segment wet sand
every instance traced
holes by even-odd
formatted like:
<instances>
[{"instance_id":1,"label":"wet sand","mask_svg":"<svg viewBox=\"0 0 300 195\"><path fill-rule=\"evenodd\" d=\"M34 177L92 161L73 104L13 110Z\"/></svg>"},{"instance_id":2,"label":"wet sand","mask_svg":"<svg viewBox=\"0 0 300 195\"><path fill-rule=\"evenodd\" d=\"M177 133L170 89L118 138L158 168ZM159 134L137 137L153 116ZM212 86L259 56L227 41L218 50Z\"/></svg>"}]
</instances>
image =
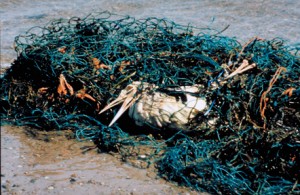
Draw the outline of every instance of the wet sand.
<instances>
[{"instance_id":1,"label":"wet sand","mask_svg":"<svg viewBox=\"0 0 300 195\"><path fill-rule=\"evenodd\" d=\"M72 132L53 132L49 133L43 132L33 135L28 127L1 126L1 194L12 194L16 195L23 194L34 194L38 195L43 194L91 194L125 194L198 194L200 193L183 187L179 187L158 177L153 168L143 169L137 168L122 162L118 157L111 154L102 153L98 153L96 149L83 153L81 147L88 146L93 146L93 142L80 142L70 138Z\"/></svg>"},{"instance_id":2,"label":"wet sand","mask_svg":"<svg viewBox=\"0 0 300 195\"><path fill-rule=\"evenodd\" d=\"M283 0L279 1L269 0L247 0L243 1L231 0L187 0L183 1L179 0L115 0L111 1L107 0L53 0L49 1L45 0L1 0L0 4L1 26L0 34L1 38L0 54L1 58L1 66L9 66L12 61L16 58L16 54L14 50L14 38L20 34L24 34L29 29L34 26L43 26L53 19L77 17L84 17L90 13L94 12L109 11L113 13L124 15L129 15L137 19L149 17L167 18L177 23L187 25L191 25L203 28L211 28L221 30L229 26L222 34L225 36L236 37L238 41L245 42L255 36L267 39L271 39L277 37L287 40L289 44L300 43L300 1L294 0Z\"/></svg>"}]
</instances>

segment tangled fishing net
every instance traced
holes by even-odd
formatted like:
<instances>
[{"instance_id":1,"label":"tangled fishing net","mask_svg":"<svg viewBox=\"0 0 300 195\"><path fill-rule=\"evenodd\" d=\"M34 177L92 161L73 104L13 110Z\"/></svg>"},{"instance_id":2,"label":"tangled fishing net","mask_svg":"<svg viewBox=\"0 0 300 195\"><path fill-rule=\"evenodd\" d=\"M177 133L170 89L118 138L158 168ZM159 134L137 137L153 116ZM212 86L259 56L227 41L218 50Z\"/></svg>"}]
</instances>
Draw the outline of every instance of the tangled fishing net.
<instances>
[{"instance_id":1,"label":"tangled fishing net","mask_svg":"<svg viewBox=\"0 0 300 195\"><path fill-rule=\"evenodd\" d=\"M16 37L15 41L18 57L1 79L1 119L18 125L30 125L37 129L56 130L72 129L79 140L93 140L102 150L119 152L123 159L138 158L144 153L142 160L149 164L155 164L160 176L200 191L223 194L266 194L299 193L300 165L300 79L300 68L299 47L285 46L281 39L265 40L255 37L242 46L236 39L223 36L218 31L179 25L165 19L151 18L138 20L131 18L105 12L92 14L84 18L76 18L55 20L43 27L34 27L25 34ZM136 127L133 121L129 126L125 115L111 127L106 126L118 110L117 107L99 115L99 110L118 96L121 90L134 81L153 83L161 89L172 86L191 86L198 83L208 88L200 95L207 98L209 108L205 114L201 113L191 122L188 131L151 130L151 128ZM234 70L236 75L229 76Z\"/></svg>"}]
</instances>

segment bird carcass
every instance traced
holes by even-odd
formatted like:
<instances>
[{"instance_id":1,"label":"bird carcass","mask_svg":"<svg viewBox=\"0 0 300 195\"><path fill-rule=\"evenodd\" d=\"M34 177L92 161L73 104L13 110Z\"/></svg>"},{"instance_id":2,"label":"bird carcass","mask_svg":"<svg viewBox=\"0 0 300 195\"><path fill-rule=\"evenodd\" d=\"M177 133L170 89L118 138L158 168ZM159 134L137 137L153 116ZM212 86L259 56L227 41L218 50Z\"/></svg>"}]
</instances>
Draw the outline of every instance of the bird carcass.
<instances>
[{"instance_id":1,"label":"bird carcass","mask_svg":"<svg viewBox=\"0 0 300 195\"><path fill-rule=\"evenodd\" d=\"M189 86L182 86L178 87L161 89L156 85L144 82L134 81L123 89L120 93L118 97L99 112L101 113L123 102L121 107L109 125L112 126L129 107L129 116L134 120L136 125L141 126L147 125L156 128L166 128L180 130L185 130L189 122L199 113L207 109L208 105L205 97L200 97L200 91L203 90L203 86L199 85Z\"/></svg>"}]
</instances>

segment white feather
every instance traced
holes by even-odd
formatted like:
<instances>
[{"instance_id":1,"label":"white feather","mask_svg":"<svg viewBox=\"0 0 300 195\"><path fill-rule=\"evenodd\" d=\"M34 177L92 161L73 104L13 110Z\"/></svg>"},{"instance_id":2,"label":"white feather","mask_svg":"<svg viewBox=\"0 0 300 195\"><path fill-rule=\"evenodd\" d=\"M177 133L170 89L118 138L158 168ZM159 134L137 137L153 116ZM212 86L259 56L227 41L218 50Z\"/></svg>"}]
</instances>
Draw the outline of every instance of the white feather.
<instances>
[{"instance_id":1,"label":"white feather","mask_svg":"<svg viewBox=\"0 0 300 195\"><path fill-rule=\"evenodd\" d=\"M124 101L122 106L118 113L118 116L111 121L115 122L120 116L122 112L123 114L128 107L128 99L132 101L134 95L136 97L135 102L131 102L132 105L129 106L129 116L134 120L136 125L140 126L149 125L153 127L161 128L164 127L174 129L179 129L186 130L187 125L199 112L203 112L208 106L205 98L198 97L200 92L199 90L202 86L183 86L175 88L169 88L165 89L165 91L181 93L181 96L185 96L185 98L178 98L175 94L171 95L164 92L159 91L157 86L147 83L138 82L134 82L122 90L118 98L110 104L99 113L101 113L109 108L118 104ZM197 97L191 94L191 93L195 94L198 93Z\"/></svg>"}]
</instances>

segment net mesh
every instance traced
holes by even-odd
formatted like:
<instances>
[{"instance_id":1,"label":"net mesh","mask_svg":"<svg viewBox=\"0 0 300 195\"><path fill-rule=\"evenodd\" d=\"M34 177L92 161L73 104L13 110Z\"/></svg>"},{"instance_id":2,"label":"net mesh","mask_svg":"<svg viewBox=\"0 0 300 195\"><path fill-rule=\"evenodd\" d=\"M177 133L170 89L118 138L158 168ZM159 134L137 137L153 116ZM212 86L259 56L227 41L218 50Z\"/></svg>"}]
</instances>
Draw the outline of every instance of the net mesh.
<instances>
[{"instance_id":1,"label":"net mesh","mask_svg":"<svg viewBox=\"0 0 300 195\"><path fill-rule=\"evenodd\" d=\"M124 159L139 158L141 154L148 154L141 159L147 164L155 164L160 176L197 190L215 193L254 194L299 193L300 164L300 100L300 62L298 46L286 46L281 39L266 40L255 37L242 46L236 39L223 36L217 30L180 25L166 19L152 18L140 19L104 12L91 14L84 18L61 19L52 21L44 27L33 27L26 34L16 37L15 41L18 57L1 79L1 114L2 122L9 122L18 125L29 125L38 129L55 130L72 129L79 140L94 140L102 150L119 152ZM206 98L209 103L209 109L204 113L198 115L189 125L188 129L174 132L168 129L155 130L145 127L136 127L133 122L130 126L125 115L111 127L106 126L116 113L117 107L99 115L99 110L119 95L120 91L134 81L153 83L162 90L174 86L192 86L199 83L206 88L201 91L201 96ZM245 63L249 69L241 69L240 74L228 76Z\"/></svg>"}]
</instances>

